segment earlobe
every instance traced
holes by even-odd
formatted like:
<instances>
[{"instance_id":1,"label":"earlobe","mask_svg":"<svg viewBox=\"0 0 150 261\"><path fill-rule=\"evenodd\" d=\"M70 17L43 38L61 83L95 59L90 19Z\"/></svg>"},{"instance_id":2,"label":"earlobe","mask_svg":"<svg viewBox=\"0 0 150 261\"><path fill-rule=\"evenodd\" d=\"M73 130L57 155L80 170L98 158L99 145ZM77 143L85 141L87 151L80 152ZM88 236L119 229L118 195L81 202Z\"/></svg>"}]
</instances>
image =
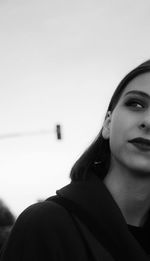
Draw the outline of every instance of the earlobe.
<instances>
[{"instance_id":1,"label":"earlobe","mask_svg":"<svg viewBox=\"0 0 150 261\"><path fill-rule=\"evenodd\" d=\"M103 125L102 134L103 138L105 139L109 139L109 133L110 135L109 129L104 126Z\"/></svg>"}]
</instances>

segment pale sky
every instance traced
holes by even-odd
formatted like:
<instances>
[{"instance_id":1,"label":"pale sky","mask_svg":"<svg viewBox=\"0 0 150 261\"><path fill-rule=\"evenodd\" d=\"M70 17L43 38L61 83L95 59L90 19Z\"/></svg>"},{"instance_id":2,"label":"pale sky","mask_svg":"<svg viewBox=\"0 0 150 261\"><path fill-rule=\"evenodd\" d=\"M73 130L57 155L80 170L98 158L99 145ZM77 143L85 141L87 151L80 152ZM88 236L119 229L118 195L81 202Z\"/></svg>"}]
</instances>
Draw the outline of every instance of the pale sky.
<instances>
[{"instance_id":1,"label":"pale sky","mask_svg":"<svg viewBox=\"0 0 150 261\"><path fill-rule=\"evenodd\" d=\"M0 135L9 133L44 130L51 130L48 135L31 136L14 138L0 139L0 196L16 215L20 214L24 208L40 199L44 199L55 193L55 191L68 183L70 170L74 162L95 137L101 127L108 103L116 87L122 78L128 71L144 61L150 58L150 0L138 0L134 1L128 0L75 0L0 0L0 91ZM55 127L56 123L61 123L63 139L58 141L55 134Z\"/></svg>"}]
</instances>

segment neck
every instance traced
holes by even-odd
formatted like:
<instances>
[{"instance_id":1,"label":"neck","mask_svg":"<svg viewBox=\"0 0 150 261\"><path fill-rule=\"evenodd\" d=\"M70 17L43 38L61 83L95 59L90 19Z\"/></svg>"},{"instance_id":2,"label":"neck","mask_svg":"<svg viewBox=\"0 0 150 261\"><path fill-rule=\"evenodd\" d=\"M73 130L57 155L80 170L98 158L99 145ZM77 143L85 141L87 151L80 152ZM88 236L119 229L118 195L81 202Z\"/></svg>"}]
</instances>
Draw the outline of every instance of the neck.
<instances>
[{"instance_id":1,"label":"neck","mask_svg":"<svg viewBox=\"0 0 150 261\"><path fill-rule=\"evenodd\" d=\"M128 224L136 226L142 226L144 223L146 219L148 211L150 207L150 176L142 178L141 176L135 176L135 172L134 175L129 171L120 168L120 169L116 168L118 169L111 169L108 173L104 180L104 182L106 186L110 192L121 210L124 217L127 223Z\"/></svg>"}]
</instances>

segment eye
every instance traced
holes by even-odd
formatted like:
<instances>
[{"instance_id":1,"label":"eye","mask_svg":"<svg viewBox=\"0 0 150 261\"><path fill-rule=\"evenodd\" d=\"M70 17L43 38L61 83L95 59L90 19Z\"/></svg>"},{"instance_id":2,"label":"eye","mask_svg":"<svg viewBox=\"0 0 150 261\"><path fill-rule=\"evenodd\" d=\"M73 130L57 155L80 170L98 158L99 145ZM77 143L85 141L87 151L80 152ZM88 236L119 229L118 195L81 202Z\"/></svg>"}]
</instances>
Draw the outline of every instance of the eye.
<instances>
[{"instance_id":1,"label":"eye","mask_svg":"<svg viewBox=\"0 0 150 261\"><path fill-rule=\"evenodd\" d=\"M145 102L140 100L134 99L130 99L132 100L128 100L125 104L127 104L125 105L132 108L138 110L144 109L146 106Z\"/></svg>"}]
</instances>

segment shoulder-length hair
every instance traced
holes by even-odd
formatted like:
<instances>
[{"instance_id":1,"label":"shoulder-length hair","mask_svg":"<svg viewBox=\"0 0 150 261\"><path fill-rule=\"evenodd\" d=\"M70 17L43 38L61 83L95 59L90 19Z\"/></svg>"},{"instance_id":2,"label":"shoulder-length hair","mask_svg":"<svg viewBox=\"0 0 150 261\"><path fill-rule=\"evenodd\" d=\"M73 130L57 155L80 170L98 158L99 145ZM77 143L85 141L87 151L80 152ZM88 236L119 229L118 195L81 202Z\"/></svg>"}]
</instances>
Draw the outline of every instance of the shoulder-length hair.
<instances>
[{"instance_id":1,"label":"shoulder-length hair","mask_svg":"<svg viewBox=\"0 0 150 261\"><path fill-rule=\"evenodd\" d=\"M109 169L110 165L110 159L111 153L110 151L109 140L105 140L102 135L102 129L101 129L94 141L92 143L85 151L75 163L72 168L70 173L70 177L72 181L86 180L93 171L90 170L94 170L95 174L99 176L102 180L105 177ZM117 87L110 101L106 114L105 119L106 119L108 112L113 112L124 90L132 79L141 74L148 72L150 72L150 60L148 60L137 67L128 73L121 81Z\"/></svg>"}]
</instances>

